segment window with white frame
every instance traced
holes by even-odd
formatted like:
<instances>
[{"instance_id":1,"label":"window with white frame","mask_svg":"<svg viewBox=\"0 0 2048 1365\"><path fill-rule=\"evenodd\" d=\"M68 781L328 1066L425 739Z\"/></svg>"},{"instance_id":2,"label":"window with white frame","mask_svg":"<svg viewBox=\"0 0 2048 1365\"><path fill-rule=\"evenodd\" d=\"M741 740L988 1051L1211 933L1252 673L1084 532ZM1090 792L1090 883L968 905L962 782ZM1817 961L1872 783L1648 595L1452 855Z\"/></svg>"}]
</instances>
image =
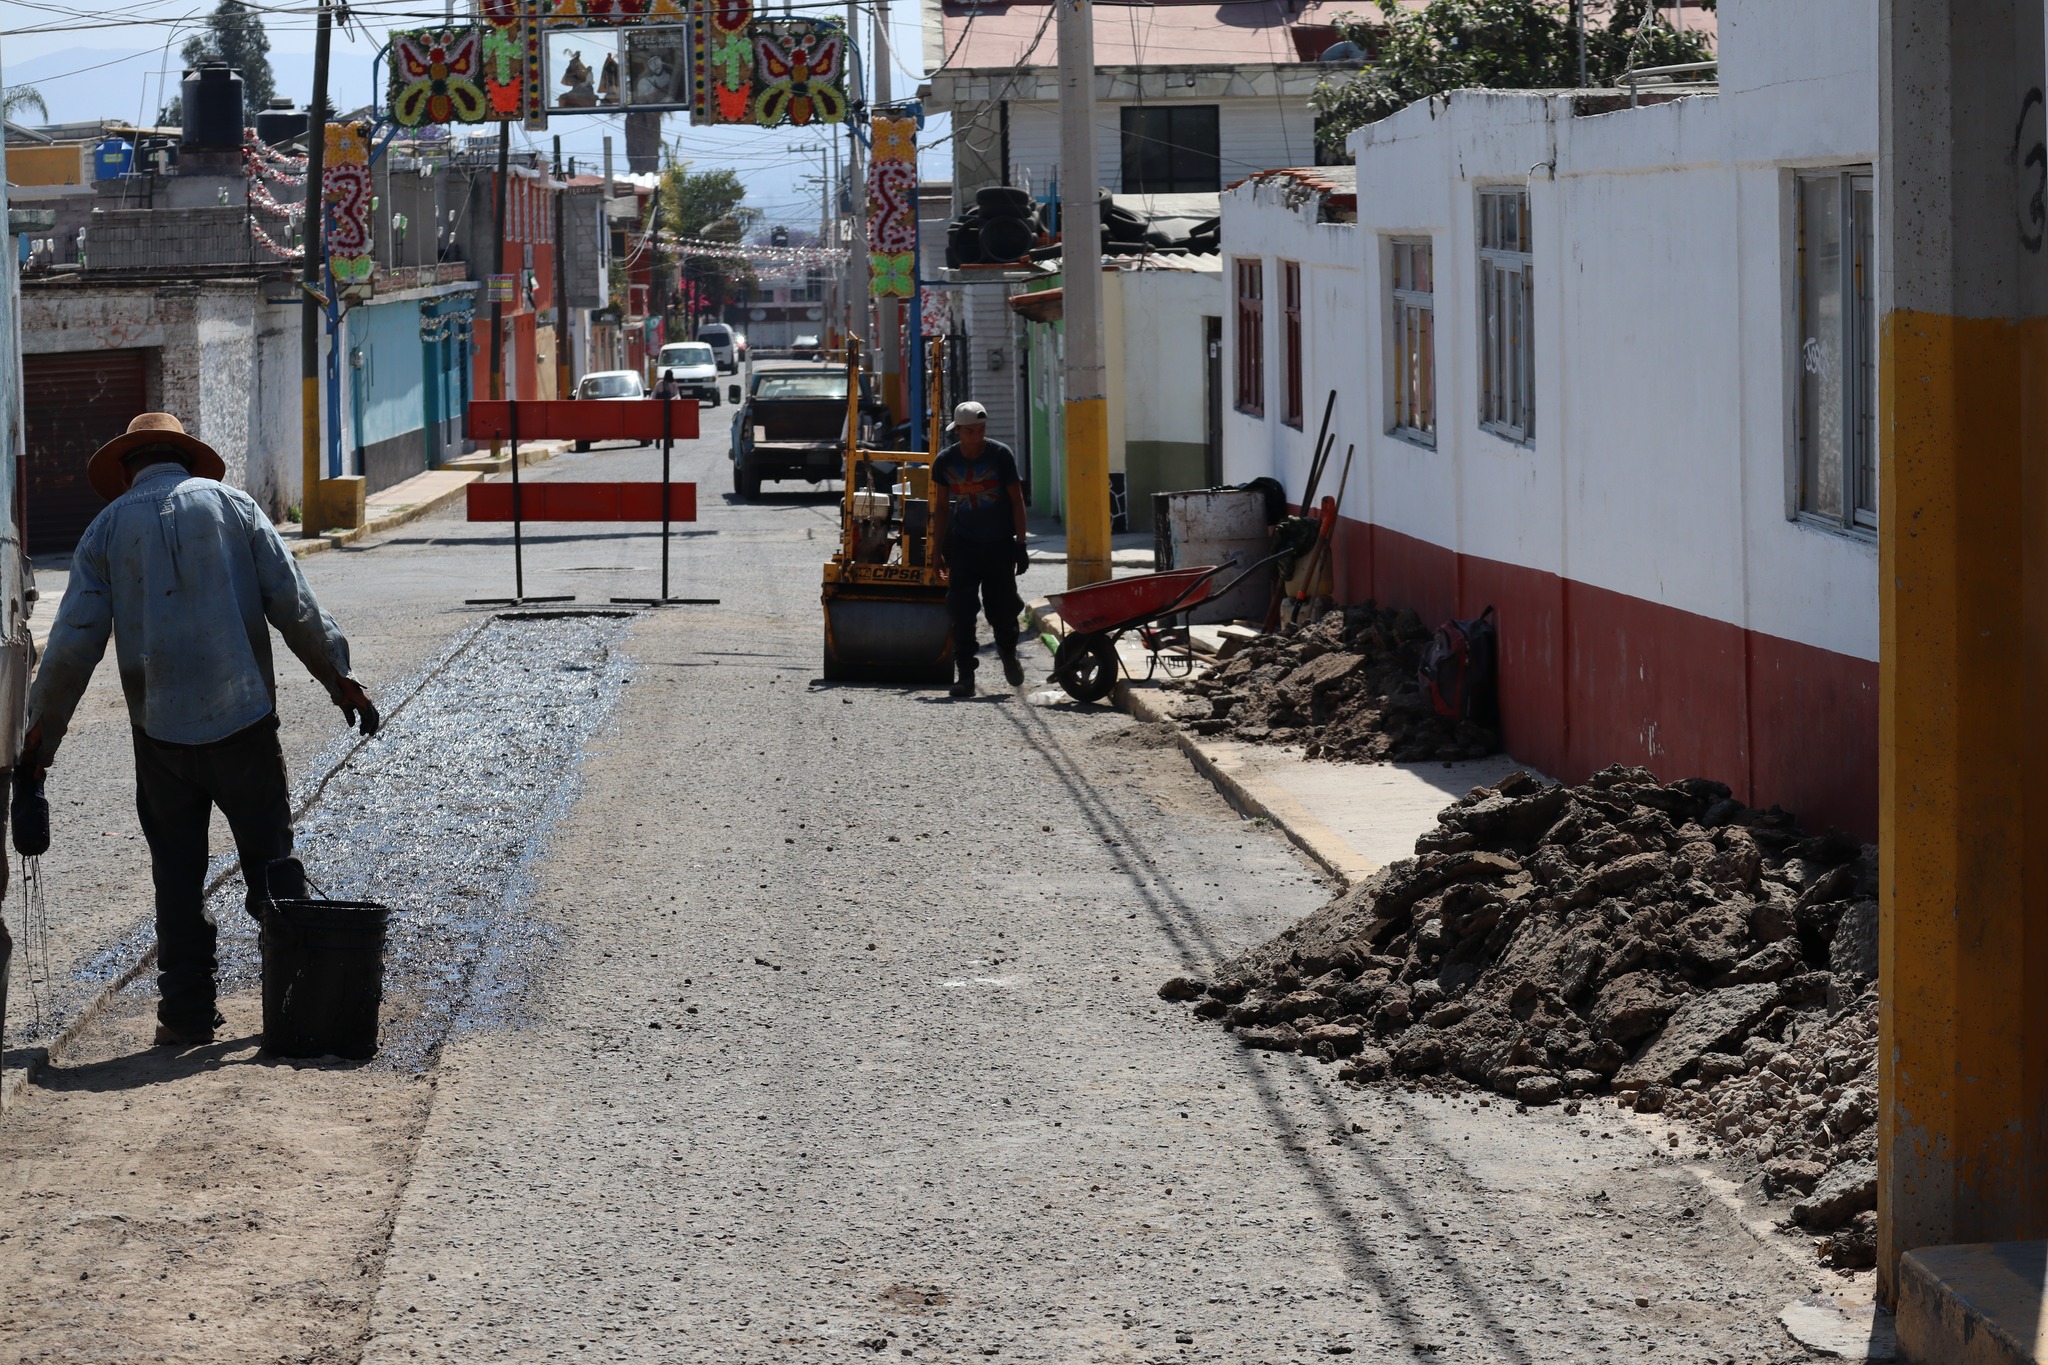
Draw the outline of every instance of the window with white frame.
<instances>
[{"instance_id":1,"label":"window with white frame","mask_svg":"<svg viewBox=\"0 0 2048 1365\"><path fill-rule=\"evenodd\" d=\"M1396 240L1391 243L1391 334L1393 365L1390 409L1393 432L1433 443L1435 430L1434 311L1432 245L1428 239Z\"/></svg>"},{"instance_id":2,"label":"window with white frame","mask_svg":"<svg viewBox=\"0 0 2048 1365\"><path fill-rule=\"evenodd\" d=\"M1517 441L1528 440L1535 434L1532 311L1532 265L1528 191L1523 187L1480 190L1478 200L1480 363L1480 422L1482 427Z\"/></svg>"},{"instance_id":3,"label":"window with white frame","mask_svg":"<svg viewBox=\"0 0 2048 1365\"><path fill-rule=\"evenodd\" d=\"M1871 167L1799 172L1795 177L1796 301L1794 516L1853 530L1875 530L1877 507L1877 402L1874 183Z\"/></svg>"}]
</instances>

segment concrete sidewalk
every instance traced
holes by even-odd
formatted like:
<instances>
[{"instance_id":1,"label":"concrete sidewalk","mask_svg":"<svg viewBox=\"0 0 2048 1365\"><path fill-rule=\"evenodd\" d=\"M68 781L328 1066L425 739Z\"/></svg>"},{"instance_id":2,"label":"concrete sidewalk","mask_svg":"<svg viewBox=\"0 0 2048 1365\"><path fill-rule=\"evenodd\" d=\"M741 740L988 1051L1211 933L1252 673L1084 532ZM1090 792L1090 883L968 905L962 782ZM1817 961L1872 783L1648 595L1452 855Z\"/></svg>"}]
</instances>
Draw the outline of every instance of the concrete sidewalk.
<instances>
[{"instance_id":1,"label":"concrete sidewalk","mask_svg":"<svg viewBox=\"0 0 2048 1365\"><path fill-rule=\"evenodd\" d=\"M1247 817L1269 821L1313 860L1348 886L1387 863L1414 854L1414 839L1435 825L1437 813L1477 785L1489 784L1522 767L1505 754L1469 761L1398 764L1356 764L1310 761L1297 746L1262 745L1204 737L1176 728L1175 741L1192 763ZM1172 722L1182 706L1207 714L1206 702L1166 688L1163 670L1150 670L1146 650L1130 635L1117 643L1124 670L1113 696L1116 707L1145 722ZM1053 649L1066 628L1047 601L1030 604L1032 626ZM1033 700L1052 705L1073 704L1055 684Z\"/></svg>"},{"instance_id":2,"label":"concrete sidewalk","mask_svg":"<svg viewBox=\"0 0 2048 1365\"><path fill-rule=\"evenodd\" d=\"M384 532L425 516L463 497L466 486L481 476L476 470L437 469L423 472L367 498L364 526L306 537L298 523L281 523L278 528L295 557L300 558Z\"/></svg>"}]
</instances>

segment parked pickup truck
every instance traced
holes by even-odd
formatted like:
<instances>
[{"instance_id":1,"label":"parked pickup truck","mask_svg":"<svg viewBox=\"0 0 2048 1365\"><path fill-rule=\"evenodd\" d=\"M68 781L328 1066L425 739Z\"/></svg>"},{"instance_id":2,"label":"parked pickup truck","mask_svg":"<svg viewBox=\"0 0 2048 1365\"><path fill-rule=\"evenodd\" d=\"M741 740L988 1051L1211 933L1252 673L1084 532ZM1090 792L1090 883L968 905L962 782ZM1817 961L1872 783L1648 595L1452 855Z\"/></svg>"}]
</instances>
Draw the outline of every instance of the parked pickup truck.
<instances>
[{"instance_id":1,"label":"parked pickup truck","mask_svg":"<svg viewBox=\"0 0 2048 1365\"><path fill-rule=\"evenodd\" d=\"M843 366L759 363L755 367L733 423L730 449L735 497L742 499L758 498L763 481L800 479L814 483L842 475L844 467L844 437L847 407L847 376ZM860 406L863 444L873 445L875 433L888 422L888 410L863 374Z\"/></svg>"}]
</instances>

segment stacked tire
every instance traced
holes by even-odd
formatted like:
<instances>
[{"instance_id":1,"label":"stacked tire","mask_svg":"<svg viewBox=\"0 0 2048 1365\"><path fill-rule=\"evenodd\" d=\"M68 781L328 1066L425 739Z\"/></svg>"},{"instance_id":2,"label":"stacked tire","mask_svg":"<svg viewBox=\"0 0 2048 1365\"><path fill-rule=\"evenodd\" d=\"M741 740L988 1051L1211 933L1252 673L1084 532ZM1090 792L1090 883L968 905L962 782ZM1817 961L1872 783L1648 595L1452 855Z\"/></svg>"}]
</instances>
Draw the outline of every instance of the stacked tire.
<instances>
[{"instance_id":1,"label":"stacked tire","mask_svg":"<svg viewBox=\"0 0 2048 1365\"><path fill-rule=\"evenodd\" d=\"M1043 231L1034 202L1027 191L1009 186L989 186L977 191L977 204L948 226L947 264L952 268L985 263L1008 263L1024 259L1039 242Z\"/></svg>"}]
</instances>

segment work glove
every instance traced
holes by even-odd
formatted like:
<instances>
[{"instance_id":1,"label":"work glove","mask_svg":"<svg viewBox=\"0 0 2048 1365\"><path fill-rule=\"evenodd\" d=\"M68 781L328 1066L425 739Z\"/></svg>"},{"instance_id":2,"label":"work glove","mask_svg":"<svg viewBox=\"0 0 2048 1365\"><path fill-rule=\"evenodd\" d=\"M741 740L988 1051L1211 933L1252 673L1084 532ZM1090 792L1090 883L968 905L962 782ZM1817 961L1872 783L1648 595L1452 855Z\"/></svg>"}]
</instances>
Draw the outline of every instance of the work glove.
<instances>
[{"instance_id":1,"label":"work glove","mask_svg":"<svg viewBox=\"0 0 2048 1365\"><path fill-rule=\"evenodd\" d=\"M1025 542L1019 540L1015 547L1015 574L1020 577L1027 572L1030 561L1028 548Z\"/></svg>"},{"instance_id":2,"label":"work glove","mask_svg":"<svg viewBox=\"0 0 2048 1365\"><path fill-rule=\"evenodd\" d=\"M381 725L381 717L365 690L353 679L344 678L340 684L341 700L338 704L343 712L346 723L359 729L361 734L366 737L375 736Z\"/></svg>"},{"instance_id":3,"label":"work glove","mask_svg":"<svg viewBox=\"0 0 2048 1365\"><path fill-rule=\"evenodd\" d=\"M39 780L51 765L51 760L44 748L44 737L42 725L38 722L29 731L24 740L23 747L16 764L16 773L28 773L33 780Z\"/></svg>"}]
</instances>

